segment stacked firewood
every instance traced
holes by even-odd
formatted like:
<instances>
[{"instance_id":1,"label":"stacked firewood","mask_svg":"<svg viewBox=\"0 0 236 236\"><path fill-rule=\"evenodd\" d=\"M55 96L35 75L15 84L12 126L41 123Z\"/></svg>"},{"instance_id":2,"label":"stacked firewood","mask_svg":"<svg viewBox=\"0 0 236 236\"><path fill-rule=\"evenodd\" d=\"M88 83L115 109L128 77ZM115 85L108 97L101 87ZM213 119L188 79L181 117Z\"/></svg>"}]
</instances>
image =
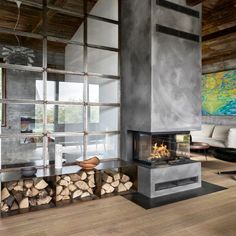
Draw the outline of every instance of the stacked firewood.
<instances>
[{"instance_id":1,"label":"stacked firewood","mask_svg":"<svg viewBox=\"0 0 236 236\"><path fill-rule=\"evenodd\" d=\"M56 189L56 201L67 200L81 198L83 198L91 196L94 194L95 182L95 173L92 169L91 171L86 171L82 170L79 172L74 174L59 176L56 177L57 184Z\"/></svg>"},{"instance_id":2,"label":"stacked firewood","mask_svg":"<svg viewBox=\"0 0 236 236\"><path fill-rule=\"evenodd\" d=\"M3 184L3 187L1 193L1 210L5 212L7 212L13 210L22 209L40 205L49 204L51 201L54 194L53 190L43 178L34 178L32 179L23 180L8 182Z\"/></svg>"},{"instance_id":3,"label":"stacked firewood","mask_svg":"<svg viewBox=\"0 0 236 236\"><path fill-rule=\"evenodd\" d=\"M133 185L134 184L130 181L130 177L122 173L112 170L108 169L110 170L105 170L102 175L102 184L101 195L108 194L106 193L120 192L118 193L123 192L130 190Z\"/></svg>"}]
</instances>

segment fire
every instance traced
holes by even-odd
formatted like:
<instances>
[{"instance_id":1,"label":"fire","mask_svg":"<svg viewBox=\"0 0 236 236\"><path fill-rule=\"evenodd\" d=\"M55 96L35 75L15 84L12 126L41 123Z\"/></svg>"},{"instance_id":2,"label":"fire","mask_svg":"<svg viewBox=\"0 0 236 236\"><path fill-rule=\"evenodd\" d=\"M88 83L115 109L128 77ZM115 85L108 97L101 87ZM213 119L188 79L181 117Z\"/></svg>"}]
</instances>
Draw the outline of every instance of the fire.
<instances>
[{"instance_id":1,"label":"fire","mask_svg":"<svg viewBox=\"0 0 236 236\"><path fill-rule=\"evenodd\" d=\"M162 158L165 157L169 157L170 155L170 154L169 150L168 150L166 145L161 144L159 147L156 142L152 147L153 151L152 149L152 153L151 153L149 158L148 158L149 160Z\"/></svg>"}]
</instances>

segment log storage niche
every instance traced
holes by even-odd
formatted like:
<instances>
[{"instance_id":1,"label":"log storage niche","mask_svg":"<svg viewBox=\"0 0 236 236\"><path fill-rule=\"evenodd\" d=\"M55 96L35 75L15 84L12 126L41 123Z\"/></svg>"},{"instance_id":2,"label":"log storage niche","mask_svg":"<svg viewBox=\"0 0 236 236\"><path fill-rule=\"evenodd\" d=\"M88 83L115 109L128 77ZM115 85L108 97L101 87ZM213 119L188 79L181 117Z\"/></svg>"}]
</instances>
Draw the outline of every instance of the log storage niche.
<instances>
[{"instance_id":1,"label":"log storage niche","mask_svg":"<svg viewBox=\"0 0 236 236\"><path fill-rule=\"evenodd\" d=\"M133 186L133 181L131 181L131 179L127 174L120 172L122 171L111 169L106 169L108 170L104 170L101 174L102 176L101 195L101 196L105 196L105 195L113 193L113 194L118 193L124 193L130 190Z\"/></svg>"},{"instance_id":2,"label":"log storage niche","mask_svg":"<svg viewBox=\"0 0 236 236\"><path fill-rule=\"evenodd\" d=\"M59 202L64 200L85 199L94 198L95 189L96 185L95 176L95 172L94 170L84 171L86 170L81 170L77 173L59 176L56 176L56 202Z\"/></svg>"},{"instance_id":3,"label":"log storage niche","mask_svg":"<svg viewBox=\"0 0 236 236\"><path fill-rule=\"evenodd\" d=\"M1 198L1 210L4 214L4 212L19 211L27 211L34 208L40 208L42 205L45 209L45 204L47 208L53 206L53 199L55 192L53 188L52 181L48 178L33 178L31 179L27 179L23 180L13 181L2 183Z\"/></svg>"}]
</instances>

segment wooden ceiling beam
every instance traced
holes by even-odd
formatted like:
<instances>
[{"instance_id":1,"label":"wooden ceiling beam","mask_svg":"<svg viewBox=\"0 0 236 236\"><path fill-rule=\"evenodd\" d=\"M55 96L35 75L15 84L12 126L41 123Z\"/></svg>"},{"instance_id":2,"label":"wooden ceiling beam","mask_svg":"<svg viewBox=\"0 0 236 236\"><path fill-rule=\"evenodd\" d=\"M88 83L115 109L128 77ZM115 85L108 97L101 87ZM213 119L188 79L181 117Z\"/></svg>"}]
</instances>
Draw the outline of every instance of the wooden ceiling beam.
<instances>
[{"instance_id":1,"label":"wooden ceiling beam","mask_svg":"<svg viewBox=\"0 0 236 236\"><path fill-rule=\"evenodd\" d=\"M191 6L195 6L202 2L202 0L186 0L187 5Z\"/></svg>"},{"instance_id":2,"label":"wooden ceiling beam","mask_svg":"<svg viewBox=\"0 0 236 236\"><path fill-rule=\"evenodd\" d=\"M236 32L236 26L234 26L221 30L217 31L213 33L202 36L202 41L204 41L202 42L211 40L224 36L229 35Z\"/></svg>"},{"instance_id":3,"label":"wooden ceiling beam","mask_svg":"<svg viewBox=\"0 0 236 236\"><path fill-rule=\"evenodd\" d=\"M203 59L202 62L203 65L207 65L219 62L223 62L227 60L229 60L236 59L236 50L233 50L233 51L222 53L220 53L214 56L207 58Z\"/></svg>"}]
</instances>

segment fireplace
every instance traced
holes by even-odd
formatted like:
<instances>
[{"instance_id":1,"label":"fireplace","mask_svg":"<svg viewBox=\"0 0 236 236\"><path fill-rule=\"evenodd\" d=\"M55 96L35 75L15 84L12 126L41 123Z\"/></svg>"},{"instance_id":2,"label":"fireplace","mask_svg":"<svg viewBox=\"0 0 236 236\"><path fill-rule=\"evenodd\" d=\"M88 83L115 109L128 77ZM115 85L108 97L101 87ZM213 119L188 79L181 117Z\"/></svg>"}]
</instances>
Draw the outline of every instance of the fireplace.
<instances>
[{"instance_id":1,"label":"fireplace","mask_svg":"<svg viewBox=\"0 0 236 236\"><path fill-rule=\"evenodd\" d=\"M169 164L178 162L182 162L190 157L190 136L189 132L182 132L174 133L170 132L166 133L154 133L144 132L132 131L133 137L133 160L142 163L146 165L153 166L164 164Z\"/></svg>"}]
</instances>

